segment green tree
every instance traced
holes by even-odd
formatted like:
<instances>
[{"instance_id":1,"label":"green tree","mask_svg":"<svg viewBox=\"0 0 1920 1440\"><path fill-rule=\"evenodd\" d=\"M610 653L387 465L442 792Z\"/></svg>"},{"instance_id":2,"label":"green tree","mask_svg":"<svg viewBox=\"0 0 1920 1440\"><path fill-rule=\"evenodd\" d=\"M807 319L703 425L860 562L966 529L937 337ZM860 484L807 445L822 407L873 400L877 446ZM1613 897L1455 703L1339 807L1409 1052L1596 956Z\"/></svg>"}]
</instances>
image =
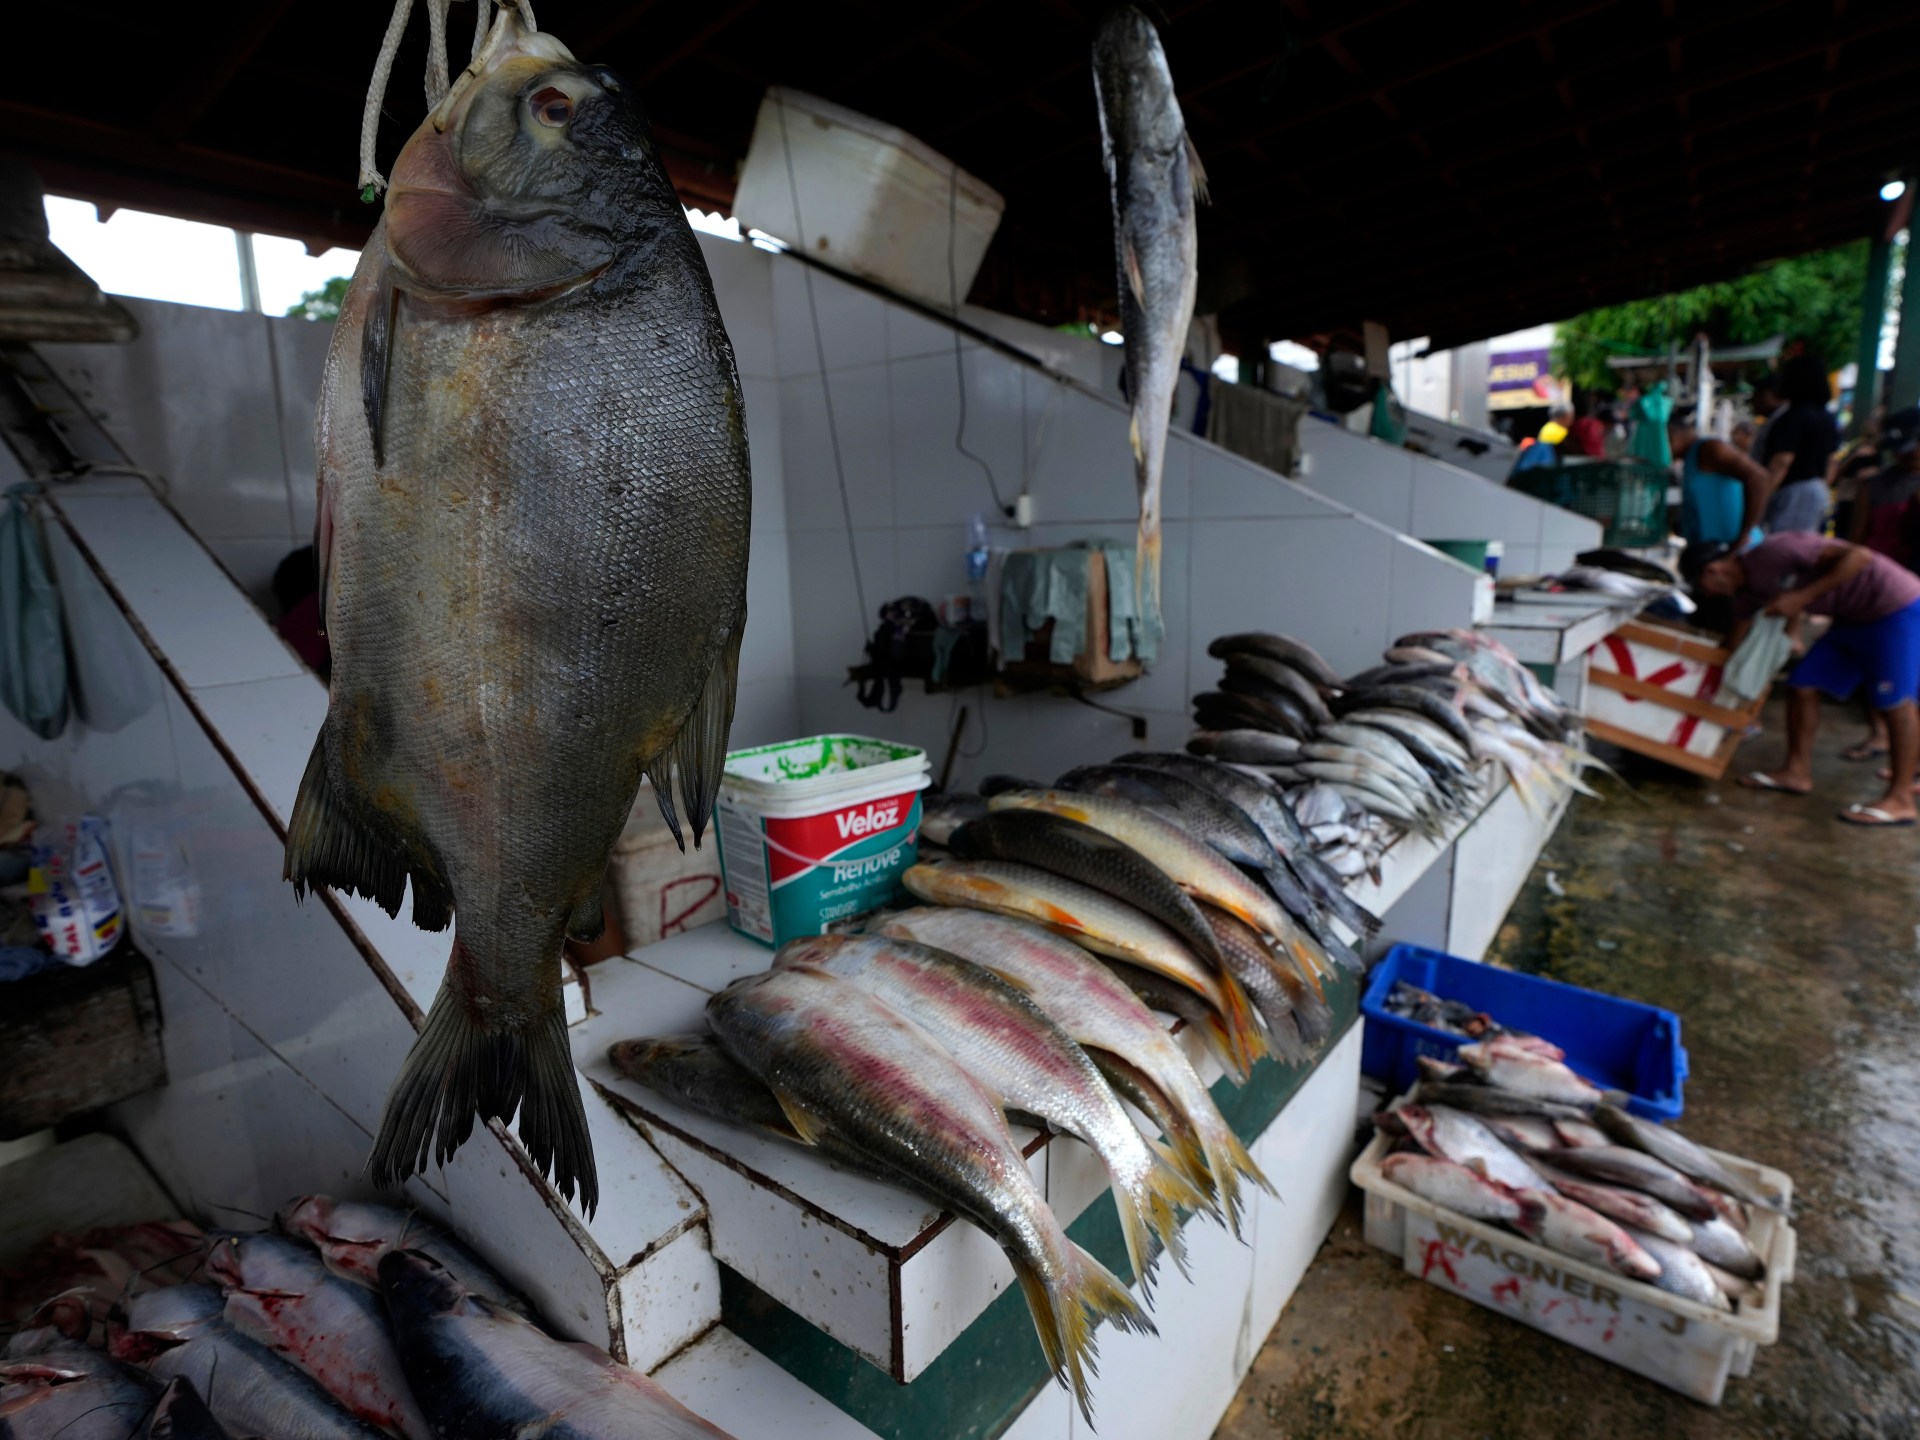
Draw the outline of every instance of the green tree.
<instances>
[{"instance_id":1,"label":"green tree","mask_svg":"<svg viewBox=\"0 0 1920 1440\"><path fill-rule=\"evenodd\" d=\"M1714 344L1731 346L1761 342L1775 336L1804 337L1825 366L1837 368L1852 358L1857 344L1868 247L1864 240L1826 251L1776 261L1748 275L1667 295L1596 309L1570 319L1557 329L1553 368L1579 388L1613 390L1618 382L1607 363L1609 356L1665 354L1671 342L1684 347L1703 330Z\"/></svg>"},{"instance_id":2,"label":"green tree","mask_svg":"<svg viewBox=\"0 0 1920 1440\"><path fill-rule=\"evenodd\" d=\"M301 300L287 311L287 317L331 322L337 320L351 282L349 277L340 276L329 279L321 289L304 293Z\"/></svg>"}]
</instances>

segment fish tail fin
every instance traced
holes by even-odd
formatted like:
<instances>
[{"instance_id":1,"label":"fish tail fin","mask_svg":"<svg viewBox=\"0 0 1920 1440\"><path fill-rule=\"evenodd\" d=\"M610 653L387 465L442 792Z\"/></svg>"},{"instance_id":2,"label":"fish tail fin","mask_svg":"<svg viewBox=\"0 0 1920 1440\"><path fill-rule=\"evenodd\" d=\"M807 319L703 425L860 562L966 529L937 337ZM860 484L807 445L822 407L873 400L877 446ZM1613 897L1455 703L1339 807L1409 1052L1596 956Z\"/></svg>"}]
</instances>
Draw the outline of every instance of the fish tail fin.
<instances>
[{"instance_id":1,"label":"fish tail fin","mask_svg":"<svg viewBox=\"0 0 1920 1440\"><path fill-rule=\"evenodd\" d=\"M472 1012L457 982L474 958L456 934L448 971L423 1027L392 1086L368 1165L369 1177L380 1186L396 1186L426 1167L430 1154L443 1166L470 1136L476 1118L512 1119L517 1109L519 1137L536 1169L549 1175L562 1197L577 1195L582 1209L590 1215L598 1204L597 1176L585 1112L566 1034L564 1012L557 1002L540 1016L514 1029L484 1025Z\"/></svg>"},{"instance_id":2,"label":"fish tail fin","mask_svg":"<svg viewBox=\"0 0 1920 1440\"><path fill-rule=\"evenodd\" d=\"M1235 1039L1225 1019L1216 1011L1209 1009L1206 1014L1205 1025L1199 1029L1199 1037L1205 1049L1212 1055L1235 1085L1244 1084L1249 1077L1249 1066L1236 1046Z\"/></svg>"},{"instance_id":3,"label":"fish tail fin","mask_svg":"<svg viewBox=\"0 0 1920 1440\"><path fill-rule=\"evenodd\" d=\"M1147 1178L1150 1217L1156 1234L1183 1276L1191 1279L1181 1230L1181 1211L1193 1212L1208 1208L1210 1201L1202 1187L1188 1175L1184 1159L1159 1141L1149 1140L1148 1145L1157 1162Z\"/></svg>"},{"instance_id":4,"label":"fish tail fin","mask_svg":"<svg viewBox=\"0 0 1920 1440\"><path fill-rule=\"evenodd\" d=\"M1333 1010L1317 980L1305 967L1295 964L1294 969L1304 982L1300 994L1293 997L1293 1015L1302 1038L1307 1044L1315 1044L1332 1032Z\"/></svg>"},{"instance_id":5,"label":"fish tail fin","mask_svg":"<svg viewBox=\"0 0 1920 1440\"><path fill-rule=\"evenodd\" d=\"M1313 1053L1306 1043L1293 1014L1290 1012L1267 1014L1269 1051L1282 1064L1295 1067L1309 1063Z\"/></svg>"},{"instance_id":6,"label":"fish tail fin","mask_svg":"<svg viewBox=\"0 0 1920 1440\"><path fill-rule=\"evenodd\" d=\"M737 696L738 664L745 616L728 635L696 705L669 746L646 766L662 815L682 850L686 849L674 792L677 779L679 805L684 805L695 849L699 849L722 781L728 739Z\"/></svg>"},{"instance_id":7,"label":"fish tail fin","mask_svg":"<svg viewBox=\"0 0 1920 1440\"><path fill-rule=\"evenodd\" d=\"M1254 1063L1268 1053L1265 1039L1251 1001L1241 983L1230 974L1222 973L1218 978L1225 1005L1222 1015L1229 1042L1233 1046L1243 1073L1249 1073Z\"/></svg>"},{"instance_id":8,"label":"fish tail fin","mask_svg":"<svg viewBox=\"0 0 1920 1440\"><path fill-rule=\"evenodd\" d=\"M1090 1379L1097 1374L1097 1347L1094 1330L1099 1321L1107 1318L1120 1328L1148 1334L1157 1333L1150 1319L1121 1280L1087 1252L1061 1235L1062 1263L1051 1277L1025 1256L1014 1258L1014 1269L1033 1319L1050 1372L1074 1397L1085 1419L1092 1425Z\"/></svg>"},{"instance_id":9,"label":"fish tail fin","mask_svg":"<svg viewBox=\"0 0 1920 1440\"><path fill-rule=\"evenodd\" d=\"M1111 1188L1132 1273L1140 1287L1142 1296L1150 1303L1152 1296L1152 1272L1160 1247L1156 1238L1156 1200L1149 1188L1148 1176L1144 1173L1137 1176L1114 1176Z\"/></svg>"},{"instance_id":10,"label":"fish tail fin","mask_svg":"<svg viewBox=\"0 0 1920 1440\"><path fill-rule=\"evenodd\" d=\"M1228 1227L1235 1238L1243 1238L1242 1219L1245 1201L1242 1179L1249 1180L1271 1194L1278 1194L1226 1120L1215 1110L1203 1132L1221 1198L1221 1204Z\"/></svg>"}]
</instances>

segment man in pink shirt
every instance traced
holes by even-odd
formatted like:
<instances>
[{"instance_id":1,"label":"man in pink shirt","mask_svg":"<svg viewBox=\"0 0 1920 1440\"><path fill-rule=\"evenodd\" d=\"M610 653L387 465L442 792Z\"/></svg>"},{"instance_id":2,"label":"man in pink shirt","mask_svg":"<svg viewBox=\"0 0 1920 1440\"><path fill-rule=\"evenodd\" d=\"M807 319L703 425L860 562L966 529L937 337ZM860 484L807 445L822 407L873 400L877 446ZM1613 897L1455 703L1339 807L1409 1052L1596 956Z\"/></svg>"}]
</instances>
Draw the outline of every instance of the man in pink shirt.
<instances>
[{"instance_id":1,"label":"man in pink shirt","mask_svg":"<svg viewBox=\"0 0 1920 1440\"><path fill-rule=\"evenodd\" d=\"M1889 790L1875 804L1853 804L1838 818L1862 826L1912 826L1916 821L1913 778L1920 752L1920 578L1892 560L1865 547L1807 532L1784 532L1770 536L1746 552L1717 559L1704 567L1699 584L1707 593L1734 597L1738 619L1732 642L1736 645L1758 612L1790 619L1806 613L1831 615L1835 623L1791 671L1785 765L1772 772L1753 771L1740 782L1751 788L1806 794L1812 789L1812 757L1822 691L1844 701L1865 683L1869 704L1885 718L1891 745Z\"/></svg>"}]
</instances>

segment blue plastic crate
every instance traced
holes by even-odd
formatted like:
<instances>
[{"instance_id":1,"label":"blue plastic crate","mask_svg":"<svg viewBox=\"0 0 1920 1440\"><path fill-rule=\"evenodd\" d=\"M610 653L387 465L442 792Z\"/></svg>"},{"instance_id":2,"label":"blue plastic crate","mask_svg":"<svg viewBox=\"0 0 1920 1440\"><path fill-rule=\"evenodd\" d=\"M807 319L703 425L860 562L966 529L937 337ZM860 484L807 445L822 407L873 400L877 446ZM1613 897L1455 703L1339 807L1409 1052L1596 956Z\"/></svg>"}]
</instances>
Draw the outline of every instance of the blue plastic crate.
<instances>
[{"instance_id":1,"label":"blue plastic crate","mask_svg":"<svg viewBox=\"0 0 1920 1440\"><path fill-rule=\"evenodd\" d=\"M1680 1117L1689 1058L1681 1042L1679 1016L1663 1009L1401 943L1392 947L1372 971L1360 1006L1365 1019L1362 1071L1385 1082L1391 1094L1402 1094L1418 1077L1417 1057L1424 1055L1451 1061L1468 1038L1411 1022L1388 1012L1385 999L1399 981L1487 1013L1503 1026L1539 1035L1566 1050L1566 1064L1595 1085L1628 1093L1630 1113L1661 1122Z\"/></svg>"}]
</instances>

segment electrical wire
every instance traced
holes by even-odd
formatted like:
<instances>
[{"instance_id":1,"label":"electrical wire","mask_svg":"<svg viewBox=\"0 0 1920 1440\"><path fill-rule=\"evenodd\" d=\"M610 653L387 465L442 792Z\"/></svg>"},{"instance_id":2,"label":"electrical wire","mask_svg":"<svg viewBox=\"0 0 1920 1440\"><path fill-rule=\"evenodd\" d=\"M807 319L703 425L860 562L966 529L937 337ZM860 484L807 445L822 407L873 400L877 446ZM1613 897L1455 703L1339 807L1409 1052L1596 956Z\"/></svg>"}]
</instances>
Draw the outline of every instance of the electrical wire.
<instances>
[{"instance_id":1,"label":"electrical wire","mask_svg":"<svg viewBox=\"0 0 1920 1440\"><path fill-rule=\"evenodd\" d=\"M784 155L794 216L795 238L801 264L822 388L829 439L834 465L859 615L859 634L865 638L869 624L879 617L867 607L850 503L813 283L812 266L804 259L805 243L797 181L788 132L785 97L781 96L778 103Z\"/></svg>"},{"instance_id":2,"label":"electrical wire","mask_svg":"<svg viewBox=\"0 0 1920 1440\"><path fill-rule=\"evenodd\" d=\"M965 443L968 408L962 341L958 325L960 306L957 283L957 261L956 257L958 166L950 162L950 201L948 255L950 306L954 325L952 329L958 400L958 416L954 442L957 451L980 468L985 477L997 511L1003 518L1011 518L1015 511L1002 500L991 465L982 457L969 450Z\"/></svg>"}]
</instances>

